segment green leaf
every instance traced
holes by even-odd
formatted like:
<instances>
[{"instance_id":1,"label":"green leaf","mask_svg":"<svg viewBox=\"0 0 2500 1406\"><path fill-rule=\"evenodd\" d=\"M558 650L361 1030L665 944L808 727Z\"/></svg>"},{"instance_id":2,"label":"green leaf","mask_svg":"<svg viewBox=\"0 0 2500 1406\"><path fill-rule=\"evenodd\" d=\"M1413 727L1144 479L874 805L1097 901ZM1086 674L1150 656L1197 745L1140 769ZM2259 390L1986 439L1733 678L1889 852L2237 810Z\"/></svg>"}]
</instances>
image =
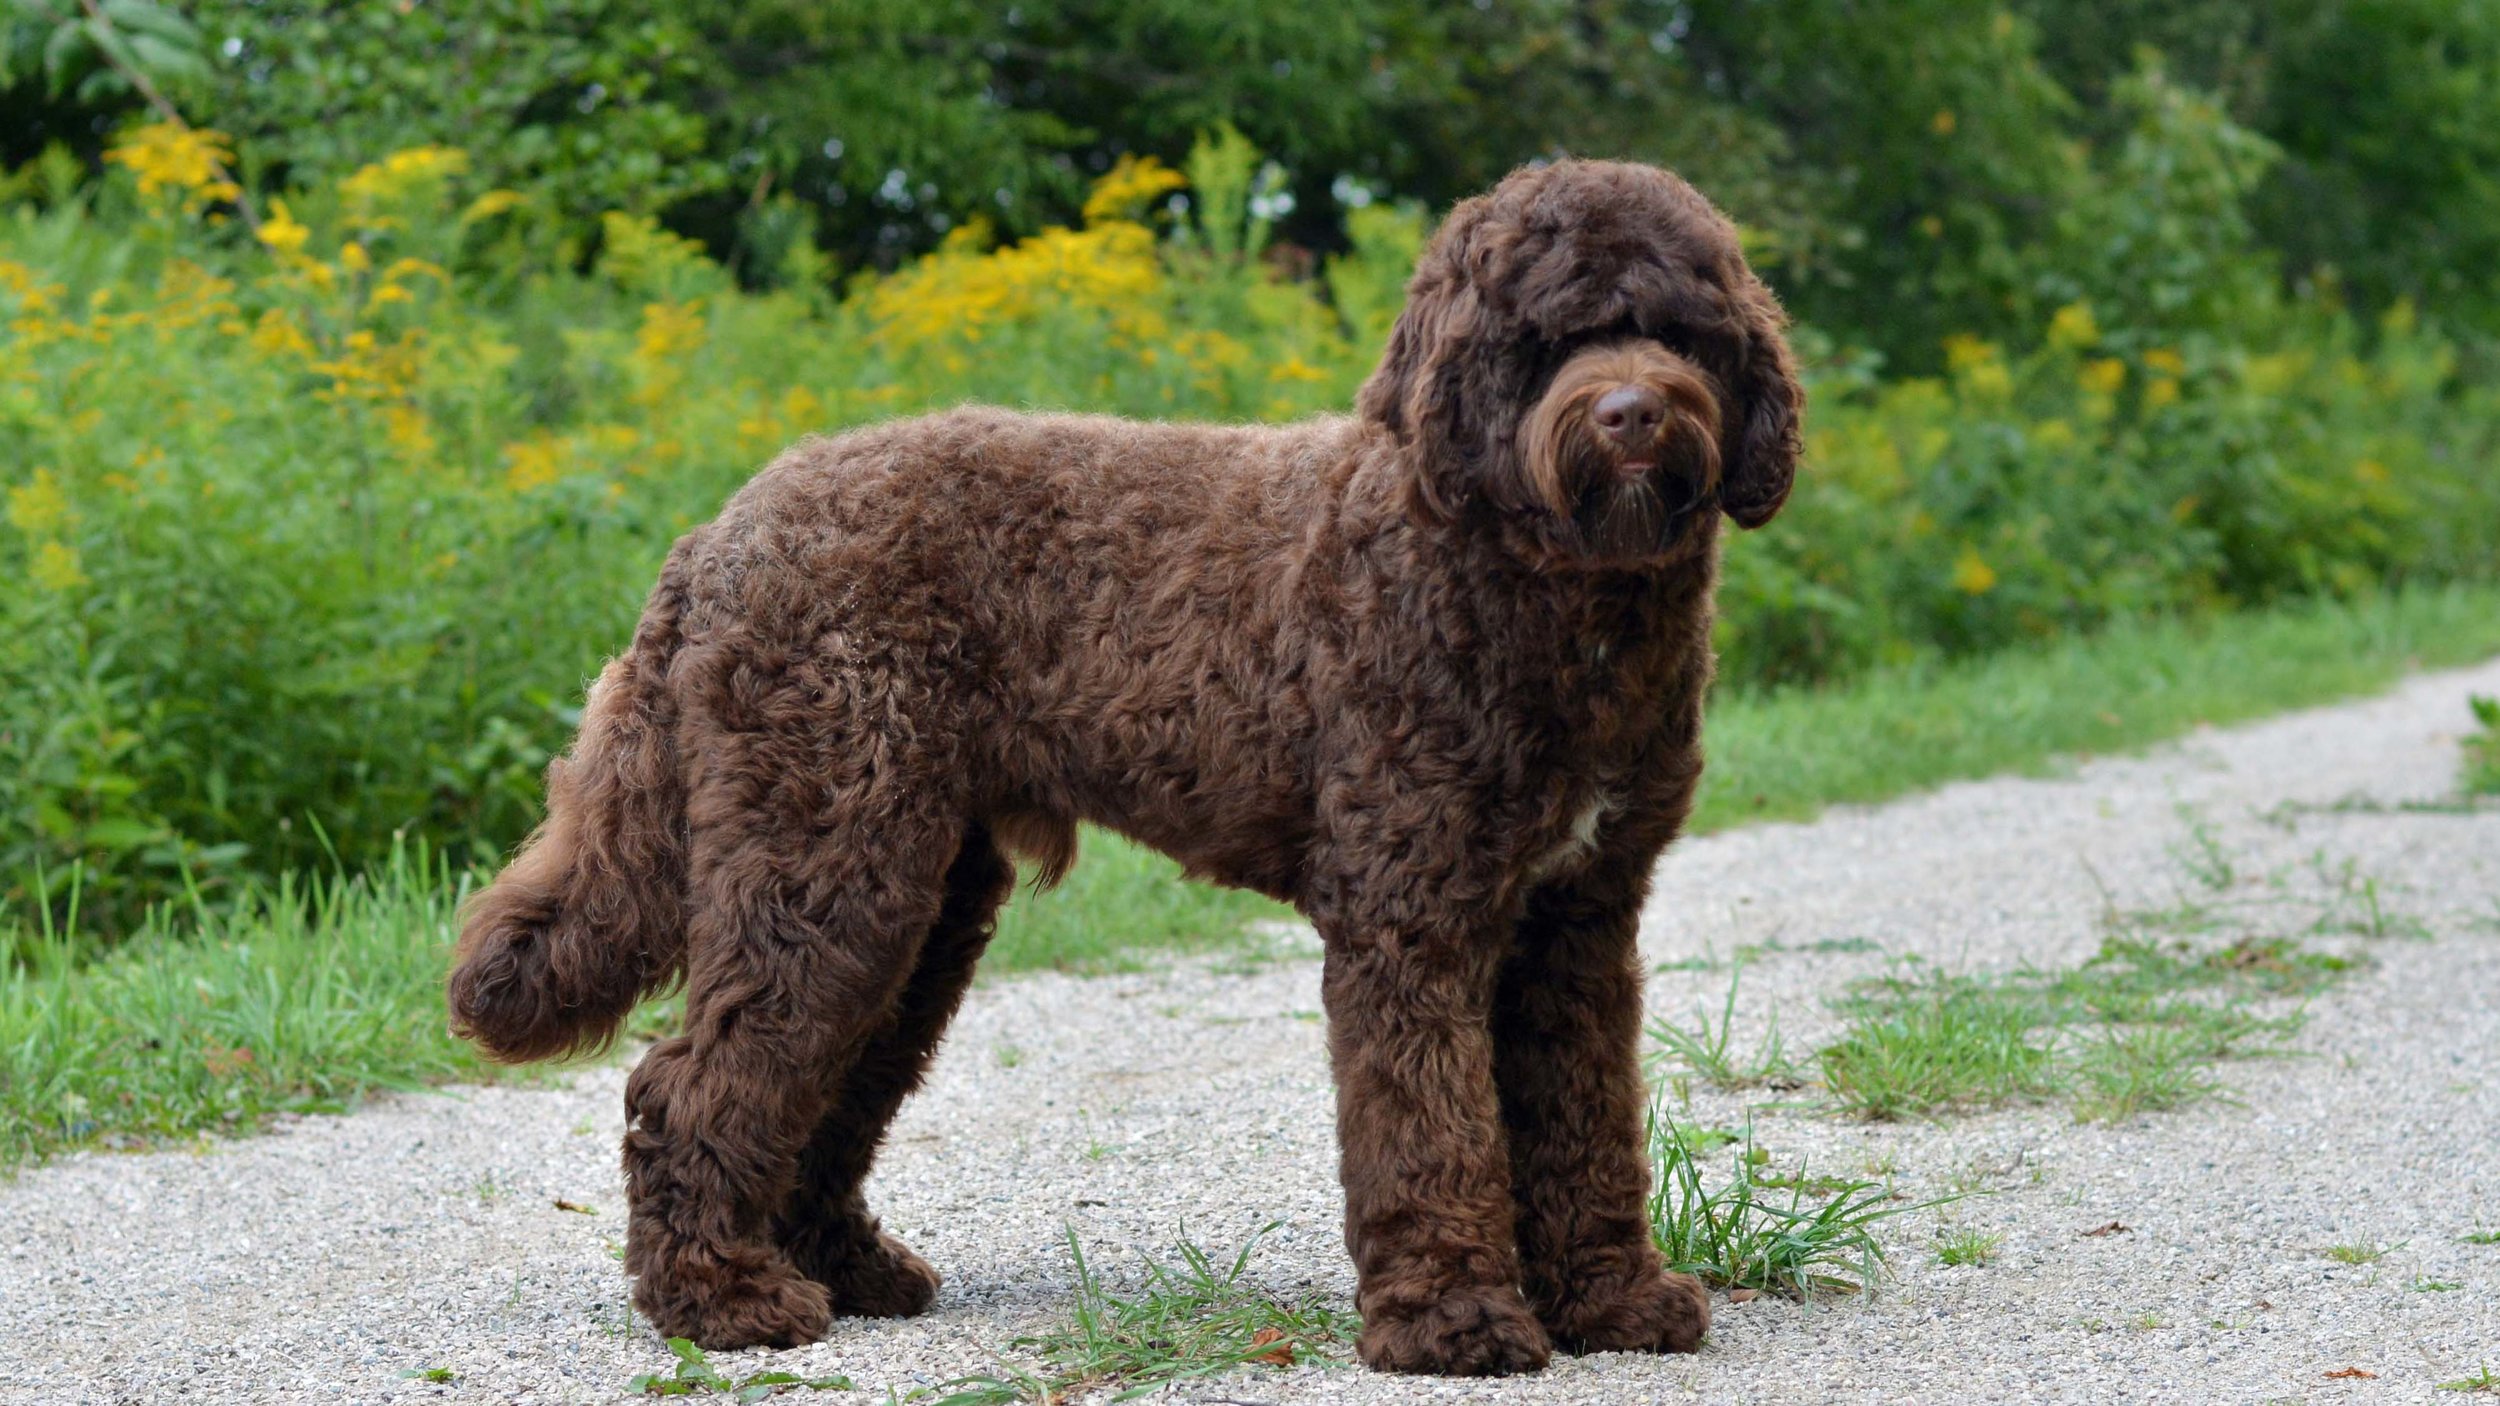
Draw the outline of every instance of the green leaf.
<instances>
[{"instance_id":1,"label":"green leaf","mask_svg":"<svg viewBox=\"0 0 2500 1406\"><path fill-rule=\"evenodd\" d=\"M80 839L85 847L118 853L136 849L156 841L164 833L160 827L126 817L107 817L86 827Z\"/></svg>"}]
</instances>

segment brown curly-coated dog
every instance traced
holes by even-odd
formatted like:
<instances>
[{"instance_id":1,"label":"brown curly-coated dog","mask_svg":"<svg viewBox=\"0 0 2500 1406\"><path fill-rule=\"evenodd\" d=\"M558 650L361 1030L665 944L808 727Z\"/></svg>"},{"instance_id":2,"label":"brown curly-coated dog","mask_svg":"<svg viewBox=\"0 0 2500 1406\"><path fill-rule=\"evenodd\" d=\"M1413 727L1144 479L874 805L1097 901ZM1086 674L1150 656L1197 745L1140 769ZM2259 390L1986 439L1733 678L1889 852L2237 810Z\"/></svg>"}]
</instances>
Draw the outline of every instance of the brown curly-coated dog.
<instances>
[{"instance_id":1,"label":"brown curly-coated dog","mask_svg":"<svg viewBox=\"0 0 2500 1406\"><path fill-rule=\"evenodd\" d=\"M1682 180L1647 166L1571 161L1522 170L1454 211L1433 239L1356 414L1270 428L1164 424L972 408L799 443L674 548L630 646L594 684L573 753L551 766L546 824L468 915L448 993L457 1028L503 1060L534 1060L607 1040L638 997L684 974L687 1030L649 1050L627 1084L628 1267L653 1325L712 1347L816 1340L836 1315L912 1315L931 1304L939 1276L868 1213L860 1186L883 1135L956 1010L1021 855L1047 883L1070 863L1078 821L1103 824L1176 857L1193 873L1291 901L1319 930L1363 1361L1383 1370L1490 1375L1540 1368L1553 1348L1691 1351L1708 1325L1702 1289L1664 1268L1646 1233L1637 920L1654 860L1685 819L1698 776L1719 515L1757 527L1782 506L1798 457L1801 398L1775 300L1744 264L1731 224Z\"/></svg>"}]
</instances>

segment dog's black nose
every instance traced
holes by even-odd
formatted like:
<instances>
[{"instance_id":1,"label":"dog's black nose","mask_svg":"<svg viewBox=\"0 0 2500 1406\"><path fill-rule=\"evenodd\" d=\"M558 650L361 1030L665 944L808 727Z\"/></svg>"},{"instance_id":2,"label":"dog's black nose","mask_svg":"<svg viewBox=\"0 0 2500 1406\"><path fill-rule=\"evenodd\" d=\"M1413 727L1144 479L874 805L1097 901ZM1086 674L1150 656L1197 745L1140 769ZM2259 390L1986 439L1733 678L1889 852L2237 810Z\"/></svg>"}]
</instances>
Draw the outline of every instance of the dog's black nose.
<instances>
[{"instance_id":1,"label":"dog's black nose","mask_svg":"<svg viewBox=\"0 0 2500 1406\"><path fill-rule=\"evenodd\" d=\"M1599 397L1591 410L1595 423L1609 436L1628 445L1642 445L1655 437L1666 415L1666 402L1659 393L1644 385L1628 384L1616 388Z\"/></svg>"}]
</instances>

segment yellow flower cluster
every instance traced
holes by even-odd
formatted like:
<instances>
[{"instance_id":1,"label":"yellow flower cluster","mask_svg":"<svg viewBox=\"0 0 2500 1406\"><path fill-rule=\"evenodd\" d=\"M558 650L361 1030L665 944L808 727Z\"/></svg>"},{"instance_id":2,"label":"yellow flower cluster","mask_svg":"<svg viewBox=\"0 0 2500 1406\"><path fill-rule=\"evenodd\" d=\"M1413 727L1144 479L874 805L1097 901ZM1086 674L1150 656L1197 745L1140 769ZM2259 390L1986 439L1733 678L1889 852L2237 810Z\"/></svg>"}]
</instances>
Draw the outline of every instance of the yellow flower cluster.
<instances>
[{"instance_id":1,"label":"yellow flower cluster","mask_svg":"<svg viewBox=\"0 0 2500 1406\"><path fill-rule=\"evenodd\" d=\"M393 152L381 161L364 165L339 183L352 222L360 228L375 230L405 227L405 220L394 210L413 197L429 197L440 190L445 182L469 169L467 154L457 148L429 145Z\"/></svg>"},{"instance_id":2,"label":"yellow flower cluster","mask_svg":"<svg viewBox=\"0 0 2500 1406\"><path fill-rule=\"evenodd\" d=\"M1160 197L1188 185L1187 178L1150 156L1123 155L1091 188L1082 210L1083 223L1092 226L1115 220L1142 221L1149 207Z\"/></svg>"},{"instance_id":3,"label":"yellow flower cluster","mask_svg":"<svg viewBox=\"0 0 2500 1406\"><path fill-rule=\"evenodd\" d=\"M1945 349L1949 368L1965 393L1981 399L2001 399L2011 394L2013 388L2011 373L1995 344L1966 333L1958 333L1946 338Z\"/></svg>"},{"instance_id":4,"label":"yellow flower cluster","mask_svg":"<svg viewBox=\"0 0 2500 1406\"><path fill-rule=\"evenodd\" d=\"M75 518L67 498L52 470L39 466L28 483L8 489L6 514L11 524L24 534L30 543L29 576L37 588L54 593L67 591L88 583L75 548L64 539Z\"/></svg>"},{"instance_id":5,"label":"yellow flower cluster","mask_svg":"<svg viewBox=\"0 0 2500 1406\"><path fill-rule=\"evenodd\" d=\"M155 122L129 129L106 151L104 160L124 166L134 172L143 196L169 191L180 194L187 209L197 209L210 202L235 200L241 192L227 174L233 160L232 139L220 132L169 122Z\"/></svg>"},{"instance_id":6,"label":"yellow flower cluster","mask_svg":"<svg viewBox=\"0 0 2500 1406\"><path fill-rule=\"evenodd\" d=\"M1031 317L1044 306L1053 303L1114 315L1115 325L1131 335L1151 335L1156 328L1137 305L1156 291L1162 282L1152 234L1144 225L1114 221L1081 230L1051 227L1015 245L984 254L974 247L979 235L969 227L948 238L937 251L879 284L869 295L869 311L882 336L901 348L953 340L976 342L995 327Z\"/></svg>"}]
</instances>

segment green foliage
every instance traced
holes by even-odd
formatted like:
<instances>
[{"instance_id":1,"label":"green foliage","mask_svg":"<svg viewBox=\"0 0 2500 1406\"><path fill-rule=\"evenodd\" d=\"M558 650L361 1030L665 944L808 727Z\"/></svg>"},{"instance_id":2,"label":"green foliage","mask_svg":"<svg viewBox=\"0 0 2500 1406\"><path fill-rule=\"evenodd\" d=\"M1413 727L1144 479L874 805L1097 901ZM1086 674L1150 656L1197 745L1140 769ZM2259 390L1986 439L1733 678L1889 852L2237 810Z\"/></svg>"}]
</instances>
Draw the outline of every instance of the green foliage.
<instances>
[{"instance_id":1,"label":"green foliage","mask_svg":"<svg viewBox=\"0 0 2500 1406\"><path fill-rule=\"evenodd\" d=\"M98 1141L119 1145L198 1132L249 1132L274 1114L338 1111L365 1093L490 1072L442 1030L441 977L467 881L420 847L399 850L365 876L250 886L224 906L193 901L152 911L115 953L98 957L72 928L54 926L23 937L0 967L0 1167Z\"/></svg>"},{"instance_id":2,"label":"green foliage","mask_svg":"<svg viewBox=\"0 0 2500 1406\"><path fill-rule=\"evenodd\" d=\"M2475 696L2469 702L2478 729L2465 739L2463 789L2470 795L2500 795L2500 699Z\"/></svg>"},{"instance_id":3,"label":"green foliage","mask_svg":"<svg viewBox=\"0 0 2500 1406\"><path fill-rule=\"evenodd\" d=\"M575 271L550 214L454 147L414 147L268 201L257 241L218 215L222 138L156 123L123 138L99 187L69 190L39 165L0 215L0 446L10 470L0 572L29 585L0 598L0 887L13 906L58 905L75 872L89 920L116 929L187 882L206 893L308 864L371 862L405 831L482 860L512 844L534 820L540 770L572 728L580 684L623 639L665 546L795 436L968 399L1164 416L1273 420L1345 405L1385 336L1425 221L1413 207L1370 204L1350 220L1352 247L1309 280L1278 278L1256 257L1288 192L1257 148L1218 127L1190 160L1195 208L1170 215L1171 170L1124 161L1096 184L1094 220L1003 245L966 226L928 257L833 294L814 277L803 237L778 245L776 292L743 293L729 271L648 216L608 212L588 271ZM2486 573L2500 556L2500 392L2460 378L2455 348L2400 309L2369 334L2323 305L2217 292L2237 235L2211 261L2177 266L2178 302L2060 304L2026 351L1957 335L1938 378L1879 381L1864 360L1823 352L1815 368L1809 470L1788 517L1730 547L1720 609L1726 679L1739 686L1836 678L1933 653L1980 653L2130 619ZM2202 118L2150 71L2131 81L2153 130L2203 130L2212 159L2177 177L2163 230L2202 228L2255 150ZM1075 909L1042 960L1087 962ZM2186 235L2116 245L2116 268ZM1246 914L1174 911L1178 926Z\"/></svg>"}]
</instances>

